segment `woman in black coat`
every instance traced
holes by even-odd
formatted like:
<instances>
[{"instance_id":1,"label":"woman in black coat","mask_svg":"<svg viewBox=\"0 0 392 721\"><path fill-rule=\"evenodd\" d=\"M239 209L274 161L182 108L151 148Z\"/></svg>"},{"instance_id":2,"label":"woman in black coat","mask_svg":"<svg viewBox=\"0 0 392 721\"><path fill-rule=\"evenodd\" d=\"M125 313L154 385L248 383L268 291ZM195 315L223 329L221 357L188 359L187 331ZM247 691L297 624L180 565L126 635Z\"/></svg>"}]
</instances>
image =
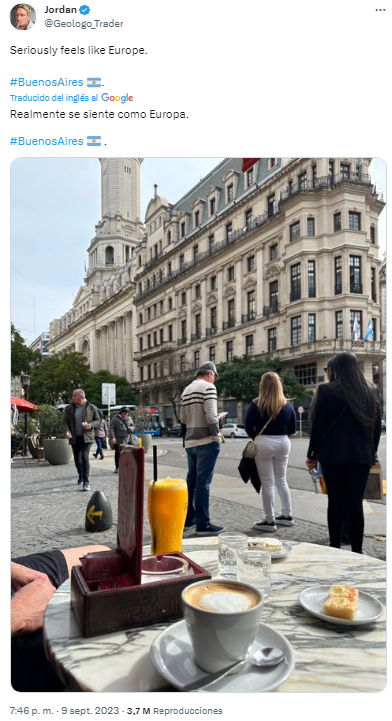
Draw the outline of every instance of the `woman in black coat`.
<instances>
[{"instance_id":1,"label":"woman in black coat","mask_svg":"<svg viewBox=\"0 0 392 721\"><path fill-rule=\"evenodd\" d=\"M309 470L317 468L317 461L321 464L328 495L328 523L331 547L340 548L343 523L343 519L347 521L353 551L361 554L364 529L364 520L362 503L369 471L374 462L381 432L381 409L378 395L374 386L366 381L359 366L355 355L349 352L343 352L336 355L333 360L331 382L318 387L306 464Z\"/></svg>"}]
</instances>

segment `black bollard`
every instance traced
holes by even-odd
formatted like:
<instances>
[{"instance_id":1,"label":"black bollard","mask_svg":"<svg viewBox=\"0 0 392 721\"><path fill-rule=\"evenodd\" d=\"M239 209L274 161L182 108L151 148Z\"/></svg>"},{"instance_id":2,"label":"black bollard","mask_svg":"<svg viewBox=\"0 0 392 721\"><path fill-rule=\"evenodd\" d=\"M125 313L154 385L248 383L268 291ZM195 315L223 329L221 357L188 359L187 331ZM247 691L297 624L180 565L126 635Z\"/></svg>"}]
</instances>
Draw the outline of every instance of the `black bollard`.
<instances>
[{"instance_id":1,"label":"black bollard","mask_svg":"<svg viewBox=\"0 0 392 721\"><path fill-rule=\"evenodd\" d=\"M85 525L85 530L91 532L98 532L110 529L113 524L112 510L110 503L105 494L101 491L95 491L88 502L86 510Z\"/></svg>"}]
</instances>

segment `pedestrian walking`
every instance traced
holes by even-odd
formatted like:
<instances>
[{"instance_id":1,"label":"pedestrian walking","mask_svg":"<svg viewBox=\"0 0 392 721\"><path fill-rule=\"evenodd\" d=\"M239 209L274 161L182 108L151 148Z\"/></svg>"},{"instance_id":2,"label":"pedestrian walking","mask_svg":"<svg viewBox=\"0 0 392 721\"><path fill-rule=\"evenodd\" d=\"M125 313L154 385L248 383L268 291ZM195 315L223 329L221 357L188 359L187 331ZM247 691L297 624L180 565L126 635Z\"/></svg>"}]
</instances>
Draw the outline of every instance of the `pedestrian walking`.
<instances>
[{"instance_id":1,"label":"pedestrian walking","mask_svg":"<svg viewBox=\"0 0 392 721\"><path fill-rule=\"evenodd\" d=\"M95 439L97 447L97 451L93 454L96 459L100 455L100 460L104 460L103 445L103 439L108 436L108 426L106 421L101 411L100 412L98 408L98 412L100 416L101 421L99 427L95 429Z\"/></svg>"},{"instance_id":2,"label":"pedestrian walking","mask_svg":"<svg viewBox=\"0 0 392 721\"><path fill-rule=\"evenodd\" d=\"M180 417L181 423L186 426L185 438L184 443L187 455L188 467L187 479L188 493L188 508L185 523L185 529L190 529L196 525L196 536L215 536L225 529L221 526L210 523L209 506L210 486L222 439L219 429L219 422L217 408L217 394L215 386L218 374L214 363L209 361L201 365L197 371L196 379L182 392Z\"/></svg>"},{"instance_id":3,"label":"pedestrian walking","mask_svg":"<svg viewBox=\"0 0 392 721\"><path fill-rule=\"evenodd\" d=\"M135 427L133 420L127 407L122 407L119 412L111 419L109 429L109 437L111 446L115 451L115 468L114 472L118 474L119 465L120 445L129 443Z\"/></svg>"},{"instance_id":4,"label":"pedestrian walking","mask_svg":"<svg viewBox=\"0 0 392 721\"><path fill-rule=\"evenodd\" d=\"M381 432L381 410L378 394L374 386L365 379L354 354L345 351L337 354L333 359L331 379L329 383L323 384L318 388L306 464L310 471L317 467L317 461L321 464L328 495L328 507L327 516L330 540L330 546L340 548L344 519L347 523L353 552L361 553L364 533L363 498L371 465L374 463Z\"/></svg>"},{"instance_id":5,"label":"pedestrian walking","mask_svg":"<svg viewBox=\"0 0 392 721\"><path fill-rule=\"evenodd\" d=\"M245 428L249 436L254 440L256 449L255 462L261 483L262 499L266 518L253 523L254 529L274 532L278 529L275 525L293 526L291 496L286 476L291 443L288 437L296 432L296 421L293 407L284 395L282 382L279 376L273 372L267 372L261 376L258 397L253 400L248 410L245 421ZM281 514L275 517L275 485L278 492L281 504Z\"/></svg>"},{"instance_id":6,"label":"pedestrian walking","mask_svg":"<svg viewBox=\"0 0 392 721\"><path fill-rule=\"evenodd\" d=\"M64 408L63 422L65 435L70 441L73 450L74 460L78 473L78 485L82 485L82 490L86 491L90 490L89 477L90 465L89 460L89 456L95 433L95 429L99 427L101 420L97 408L88 402L82 389L75 389L71 398L72 402Z\"/></svg>"}]
</instances>

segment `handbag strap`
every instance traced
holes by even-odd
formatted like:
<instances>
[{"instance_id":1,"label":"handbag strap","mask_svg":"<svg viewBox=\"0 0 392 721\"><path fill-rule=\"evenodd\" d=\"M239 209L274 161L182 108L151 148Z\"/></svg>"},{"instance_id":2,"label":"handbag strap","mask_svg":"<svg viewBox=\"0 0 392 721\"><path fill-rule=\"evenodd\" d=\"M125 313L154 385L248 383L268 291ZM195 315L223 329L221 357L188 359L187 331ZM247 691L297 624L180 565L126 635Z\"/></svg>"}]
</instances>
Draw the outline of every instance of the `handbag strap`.
<instances>
[{"instance_id":1,"label":"handbag strap","mask_svg":"<svg viewBox=\"0 0 392 721\"><path fill-rule=\"evenodd\" d=\"M326 431L323 435L320 440L320 445L325 438L331 429L343 414L345 412L346 408L346 405L342 410L330 425Z\"/></svg>"}]
</instances>

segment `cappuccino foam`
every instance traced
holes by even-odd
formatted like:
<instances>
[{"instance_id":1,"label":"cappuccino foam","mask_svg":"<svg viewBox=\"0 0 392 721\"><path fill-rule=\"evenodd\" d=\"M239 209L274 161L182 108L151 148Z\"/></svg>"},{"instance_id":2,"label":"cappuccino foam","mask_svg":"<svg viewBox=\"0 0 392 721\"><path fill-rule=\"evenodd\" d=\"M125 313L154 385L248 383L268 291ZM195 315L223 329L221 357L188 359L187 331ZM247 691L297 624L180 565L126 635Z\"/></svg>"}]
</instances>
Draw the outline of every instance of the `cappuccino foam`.
<instances>
[{"instance_id":1,"label":"cappuccino foam","mask_svg":"<svg viewBox=\"0 0 392 721\"><path fill-rule=\"evenodd\" d=\"M250 609L257 605L258 601L258 597L247 588L240 586L236 586L229 583L225 584L221 583L208 583L188 589L184 595L185 600L191 605L199 609L215 613L233 613L245 611Z\"/></svg>"}]
</instances>

